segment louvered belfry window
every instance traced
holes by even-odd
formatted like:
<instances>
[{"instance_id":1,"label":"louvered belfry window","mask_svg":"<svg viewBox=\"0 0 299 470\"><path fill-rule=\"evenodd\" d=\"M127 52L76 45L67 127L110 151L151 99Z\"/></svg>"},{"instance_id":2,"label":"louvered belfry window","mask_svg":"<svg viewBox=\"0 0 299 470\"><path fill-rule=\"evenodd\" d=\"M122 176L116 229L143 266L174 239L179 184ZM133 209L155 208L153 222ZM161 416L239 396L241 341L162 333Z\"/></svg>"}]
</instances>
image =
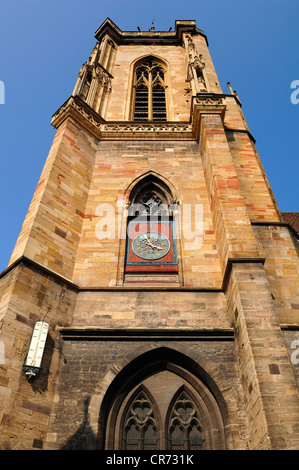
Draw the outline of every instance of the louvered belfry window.
<instances>
[{"instance_id":1,"label":"louvered belfry window","mask_svg":"<svg viewBox=\"0 0 299 470\"><path fill-rule=\"evenodd\" d=\"M167 121L165 87L165 68L156 58L149 57L144 60L136 67L134 84L135 92L134 121Z\"/></svg>"}]
</instances>

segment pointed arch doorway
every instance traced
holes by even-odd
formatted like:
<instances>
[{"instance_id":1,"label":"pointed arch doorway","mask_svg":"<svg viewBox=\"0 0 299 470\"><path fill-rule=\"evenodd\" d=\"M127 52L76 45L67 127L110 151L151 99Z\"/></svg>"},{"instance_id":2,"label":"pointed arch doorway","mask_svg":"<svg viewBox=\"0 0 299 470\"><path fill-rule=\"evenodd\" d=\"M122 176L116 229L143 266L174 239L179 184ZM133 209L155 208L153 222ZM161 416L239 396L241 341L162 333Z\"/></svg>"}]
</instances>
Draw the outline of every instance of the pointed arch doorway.
<instances>
[{"instance_id":1,"label":"pointed arch doorway","mask_svg":"<svg viewBox=\"0 0 299 470\"><path fill-rule=\"evenodd\" d=\"M230 439L227 423L228 417L225 403L217 386L204 370L191 359L179 352L166 347L162 347L141 355L127 365L116 377L108 389L102 403L99 422L99 447L108 450L221 450L228 448L227 443Z\"/></svg>"}]
</instances>

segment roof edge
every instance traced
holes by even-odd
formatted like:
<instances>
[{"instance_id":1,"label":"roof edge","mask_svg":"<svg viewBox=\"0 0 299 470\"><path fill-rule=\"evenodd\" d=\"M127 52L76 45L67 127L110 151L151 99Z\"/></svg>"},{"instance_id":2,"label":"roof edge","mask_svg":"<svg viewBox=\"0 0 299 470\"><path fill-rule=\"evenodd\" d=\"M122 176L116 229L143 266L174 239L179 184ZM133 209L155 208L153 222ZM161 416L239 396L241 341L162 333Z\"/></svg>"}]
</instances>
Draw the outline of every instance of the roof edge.
<instances>
[{"instance_id":1,"label":"roof edge","mask_svg":"<svg viewBox=\"0 0 299 470\"><path fill-rule=\"evenodd\" d=\"M204 37L208 46L208 41L206 36L203 31L197 28L195 20L175 20L175 31L152 31L154 30L146 31L122 31L108 16L95 33L95 37L99 42L107 33L117 44L136 43L169 43L173 44L182 42L182 33L198 34Z\"/></svg>"}]
</instances>

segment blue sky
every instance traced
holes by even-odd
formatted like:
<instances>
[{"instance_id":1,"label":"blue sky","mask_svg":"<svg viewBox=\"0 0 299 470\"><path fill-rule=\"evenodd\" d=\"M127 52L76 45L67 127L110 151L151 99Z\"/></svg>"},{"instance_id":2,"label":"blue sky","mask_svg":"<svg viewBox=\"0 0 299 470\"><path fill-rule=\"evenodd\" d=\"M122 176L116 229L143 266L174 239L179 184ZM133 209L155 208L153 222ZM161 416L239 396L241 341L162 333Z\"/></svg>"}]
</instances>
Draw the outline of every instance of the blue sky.
<instances>
[{"instance_id":1,"label":"blue sky","mask_svg":"<svg viewBox=\"0 0 299 470\"><path fill-rule=\"evenodd\" d=\"M71 94L81 65L86 61L95 43L94 32L108 16L123 30L148 30L154 17L157 30L167 30L175 25L175 20L196 20L197 27L204 31L208 38L211 54L223 91L228 92L226 82L230 81L242 101L244 114L252 134L256 140L256 146L281 210L298 212L298 162L299 146L298 129L299 105L291 104L291 83L299 78L298 46L299 42L299 0L215 0L211 1L153 0L146 2L132 0L86 1L72 0L0 0L0 79L5 85L5 104L0 104L0 195L1 199L0 262L0 272L6 268L56 131L50 125L51 117Z\"/></svg>"}]
</instances>

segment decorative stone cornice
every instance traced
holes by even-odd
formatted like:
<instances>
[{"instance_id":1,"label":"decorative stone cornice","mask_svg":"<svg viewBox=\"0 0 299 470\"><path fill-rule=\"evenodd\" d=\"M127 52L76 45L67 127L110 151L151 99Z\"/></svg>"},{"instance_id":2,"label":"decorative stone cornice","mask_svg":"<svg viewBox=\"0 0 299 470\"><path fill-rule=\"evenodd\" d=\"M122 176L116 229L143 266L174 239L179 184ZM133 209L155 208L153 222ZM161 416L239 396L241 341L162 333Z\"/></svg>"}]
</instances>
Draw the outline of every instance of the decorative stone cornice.
<instances>
[{"instance_id":1,"label":"decorative stone cornice","mask_svg":"<svg viewBox=\"0 0 299 470\"><path fill-rule=\"evenodd\" d=\"M204 110L211 110L213 107L218 108L223 105L224 105L224 102L223 97L219 97L218 95L214 95L205 93L204 94L195 96L193 100L193 104L199 106Z\"/></svg>"},{"instance_id":2,"label":"decorative stone cornice","mask_svg":"<svg viewBox=\"0 0 299 470\"><path fill-rule=\"evenodd\" d=\"M128 140L132 139L145 140L197 140L199 136L200 116L203 114L220 114L223 118L226 107L224 103L224 98L215 95L204 93L193 98L193 107L192 118L190 122L170 121L159 122L149 121L145 122L127 121L107 122L82 99L78 95L70 97L57 111L53 116L51 123L56 129L69 117L74 119L93 135L100 140Z\"/></svg>"},{"instance_id":3,"label":"decorative stone cornice","mask_svg":"<svg viewBox=\"0 0 299 470\"><path fill-rule=\"evenodd\" d=\"M114 140L116 139L127 140L134 138L150 140L192 140L192 125L188 122L141 122L132 121L128 122L124 122L106 123L101 126L102 132L102 140Z\"/></svg>"},{"instance_id":4,"label":"decorative stone cornice","mask_svg":"<svg viewBox=\"0 0 299 470\"><path fill-rule=\"evenodd\" d=\"M192 134L196 141L198 140L200 132L200 126L201 116L204 114L220 114L223 121L226 108L225 99L221 96L212 94L202 93L204 94L199 94L193 97L193 101L192 105L193 109L192 124Z\"/></svg>"},{"instance_id":5,"label":"decorative stone cornice","mask_svg":"<svg viewBox=\"0 0 299 470\"><path fill-rule=\"evenodd\" d=\"M68 117L71 117L81 124L87 130L98 139L103 140L128 140L138 136L138 139L155 140L193 140L191 123L185 122L141 122L129 121L107 122L78 96L71 96L57 111L52 118L51 124L57 129Z\"/></svg>"},{"instance_id":6,"label":"decorative stone cornice","mask_svg":"<svg viewBox=\"0 0 299 470\"><path fill-rule=\"evenodd\" d=\"M197 28L195 20L177 20L175 23L175 31L157 31L153 30L145 31L123 31L109 18L107 18L98 29L95 34L95 37L99 42L107 35L114 40L116 44L158 44L171 44L173 45L182 43L182 38L183 34L198 34L204 37L208 45L207 38L203 31Z\"/></svg>"},{"instance_id":7,"label":"decorative stone cornice","mask_svg":"<svg viewBox=\"0 0 299 470\"><path fill-rule=\"evenodd\" d=\"M92 328L87 328L78 326L80 327L59 327L58 329L63 339L67 341L73 340L80 341L100 340L119 341L125 340L136 341L147 341L151 340L170 341L234 341L234 328L217 328L193 329L170 329L165 328L161 329L155 328L151 330L142 328L134 329L125 328L121 329L107 328L100 328L96 327Z\"/></svg>"},{"instance_id":8,"label":"decorative stone cornice","mask_svg":"<svg viewBox=\"0 0 299 470\"><path fill-rule=\"evenodd\" d=\"M101 138L101 126L104 121L99 114L92 109L87 103L78 96L71 96L56 112L53 116L51 123L53 127L58 128L68 117L72 117L78 122L87 130L93 135L99 139Z\"/></svg>"}]
</instances>

